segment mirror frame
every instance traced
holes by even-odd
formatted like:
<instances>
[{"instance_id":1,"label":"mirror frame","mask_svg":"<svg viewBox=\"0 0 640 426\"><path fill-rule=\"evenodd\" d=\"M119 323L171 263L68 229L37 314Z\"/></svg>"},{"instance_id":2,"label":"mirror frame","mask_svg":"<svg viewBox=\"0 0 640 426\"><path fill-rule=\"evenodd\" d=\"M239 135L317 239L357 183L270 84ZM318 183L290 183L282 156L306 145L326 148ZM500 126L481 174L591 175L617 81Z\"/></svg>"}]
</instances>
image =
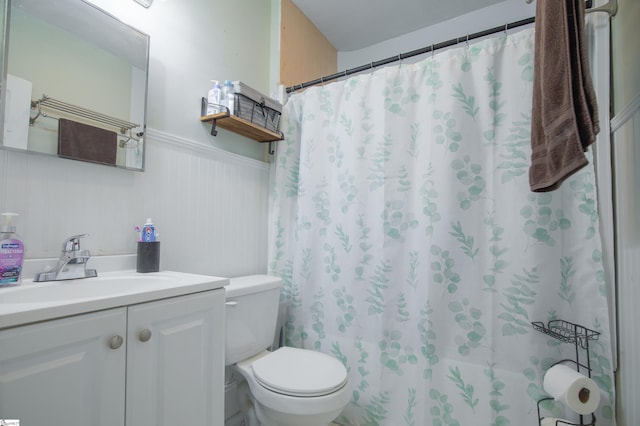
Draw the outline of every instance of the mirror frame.
<instances>
[{"instance_id":1,"label":"mirror frame","mask_svg":"<svg viewBox=\"0 0 640 426\"><path fill-rule=\"evenodd\" d=\"M95 52L104 52L103 57L113 56L129 66L131 82L137 78L136 84L137 94L130 87L128 100L130 114L134 114L139 125L126 132L113 124L105 125L88 118L51 110L50 118L70 118L81 117L79 121L92 126L115 131L120 154L124 155L128 149L123 148L132 140L138 139L142 150L130 163L119 161L120 164L108 164L109 166L136 171L144 171L146 154L147 97L148 93L150 37L146 34L86 0L62 0L62 1L38 3L34 10L26 12L35 19L41 19L64 35L95 47ZM7 80L10 66L8 62L12 46L11 39L12 10L16 10L23 1L33 2L33 0L0 0L1 27L0 32L3 38L0 47L0 62L2 73L2 80L0 88L0 149L63 157L52 151L58 148L56 141L47 141L49 151L44 152L28 148L5 146L5 113L8 109ZM34 105L34 101L40 101L48 96L47 91L40 93L34 90L31 94L30 122L38 117L40 105ZM116 117L99 110L99 107L85 108L86 104L80 105L86 96L70 104L100 116ZM53 124L53 129L48 129L50 133L56 133L53 137L57 137L57 126ZM96 86L102 88L117 87L117 82L112 85ZM58 94L54 97L65 103L68 102ZM78 98L81 88L75 93L70 93ZM105 28L104 32L95 31L100 27ZM30 133L34 127L30 124L28 128ZM110 80L100 79L100 84ZM83 161L82 158L71 158ZM127 164L135 163L135 167Z\"/></svg>"}]
</instances>

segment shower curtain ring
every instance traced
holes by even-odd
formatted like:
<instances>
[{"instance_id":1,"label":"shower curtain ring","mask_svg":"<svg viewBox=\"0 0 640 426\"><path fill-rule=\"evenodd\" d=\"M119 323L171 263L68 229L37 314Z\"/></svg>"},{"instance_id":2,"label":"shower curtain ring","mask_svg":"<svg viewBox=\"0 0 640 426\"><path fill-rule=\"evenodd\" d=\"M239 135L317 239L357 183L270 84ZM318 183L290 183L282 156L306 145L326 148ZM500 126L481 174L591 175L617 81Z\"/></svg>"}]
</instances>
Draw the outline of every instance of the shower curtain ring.
<instances>
[{"instance_id":1,"label":"shower curtain ring","mask_svg":"<svg viewBox=\"0 0 640 426\"><path fill-rule=\"evenodd\" d=\"M431 49L431 58L435 57L434 56L435 46L436 45L432 44Z\"/></svg>"},{"instance_id":2,"label":"shower curtain ring","mask_svg":"<svg viewBox=\"0 0 640 426\"><path fill-rule=\"evenodd\" d=\"M465 41L467 49L469 48L469 36L467 33L466 37L466 41Z\"/></svg>"},{"instance_id":3,"label":"shower curtain ring","mask_svg":"<svg viewBox=\"0 0 640 426\"><path fill-rule=\"evenodd\" d=\"M506 37L507 35L508 37L508 23L505 23L504 32Z\"/></svg>"},{"instance_id":4,"label":"shower curtain ring","mask_svg":"<svg viewBox=\"0 0 640 426\"><path fill-rule=\"evenodd\" d=\"M399 62L399 66L403 65L402 64L402 53L400 53L397 58L399 59L397 59Z\"/></svg>"}]
</instances>

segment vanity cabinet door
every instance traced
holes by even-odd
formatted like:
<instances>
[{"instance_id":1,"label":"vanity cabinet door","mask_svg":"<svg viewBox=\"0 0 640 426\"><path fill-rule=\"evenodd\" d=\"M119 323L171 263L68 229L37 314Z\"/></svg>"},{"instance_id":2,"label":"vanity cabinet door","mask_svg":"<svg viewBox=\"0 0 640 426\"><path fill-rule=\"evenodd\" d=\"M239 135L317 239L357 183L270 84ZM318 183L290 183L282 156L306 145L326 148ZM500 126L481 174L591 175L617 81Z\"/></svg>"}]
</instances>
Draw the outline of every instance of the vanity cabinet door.
<instances>
[{"instance_id":1,"label":"vanity cabinet door","mask_svg":"<svg viewBox=\"0 0 640 426\"><path fill-rule=\"evenodd\" d=\"M126 426L173 426L178 425L201 426L215 426L224 424L224 290L210 291L131 306L128 310L127 374L126 395Z\"/></svg>"},{"instance_id":2,"label":"vanity cabinet door","mask_svg":"<svg viewBox=\"0 0 640 426\"><path fill-rule=\"evenodd\" d=\"M126 307L107 310L8 329L0 331L0 418L20 419L22 424L33 426L63 425L67 426L124 425L124 399L121 392L125 385L126 338Z\"/></svg>"}]
</instances>

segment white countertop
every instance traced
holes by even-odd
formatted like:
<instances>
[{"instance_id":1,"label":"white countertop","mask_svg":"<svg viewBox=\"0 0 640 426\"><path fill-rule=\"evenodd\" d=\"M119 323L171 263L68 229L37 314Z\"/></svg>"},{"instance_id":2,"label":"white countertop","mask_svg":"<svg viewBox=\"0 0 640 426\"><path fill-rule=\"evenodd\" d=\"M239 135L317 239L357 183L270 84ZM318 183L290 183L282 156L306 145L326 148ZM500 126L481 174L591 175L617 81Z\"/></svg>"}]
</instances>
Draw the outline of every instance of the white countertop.
<instances>
[{"instance_id":1,"label":"white countertop","mask_svg":"<svg viewBox=\"0 0 640 426\"><path fill-rule=\"evenodd\" d=\"M0 329L36 322L101 310L222 288L230 283L227 278L170 271L163 271L152 273L138 273L134 270L99 273L99 277L74 280L35 283L31 280L23 280L22 285L14 287L0 288Z\"/></svg>"}]
</instances>

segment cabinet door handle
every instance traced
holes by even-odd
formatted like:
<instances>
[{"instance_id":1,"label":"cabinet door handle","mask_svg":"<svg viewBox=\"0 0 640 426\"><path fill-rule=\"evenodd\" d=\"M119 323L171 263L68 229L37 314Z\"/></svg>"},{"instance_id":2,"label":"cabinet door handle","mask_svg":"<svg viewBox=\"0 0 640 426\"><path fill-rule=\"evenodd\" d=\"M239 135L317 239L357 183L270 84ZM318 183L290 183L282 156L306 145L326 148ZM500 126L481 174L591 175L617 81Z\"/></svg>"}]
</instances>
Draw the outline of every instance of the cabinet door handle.
<instances>
[{"instance_id":1,"label":"cabinet door handle","mask_svg":"<svg viewBox=\"0 0 640 426\"><path fill-rule=\"evenodd\" d=\"M124 341L123 337L119 335L114 335L109 341L109 347L112 349L117 349L122 346L122 345Z\"/></svg>"},{"instance_id":2,"label":"cabinet door handle","mask_svg":"<svg viewBox=\"0 0 640 426\"><path fill-rule=\"evenodd\" d=\"M146 342L149 340L150 340L152 334L150 330L149 329L145 329L141 331L140 331L138 335L139 340L142 342Z\"/></svg>"},{"instance_id":3,"label":"cabinet door handle","mask_svg":"<svg viewBox=\"0 0 640 426\"><path fill-rule=\"evenodd\" d=\"M230 307L234 307L238 305L238 303L239 302L231 300L233 301L227 301L226 300L225 305Z\"/></svg>"}]
</instances>

